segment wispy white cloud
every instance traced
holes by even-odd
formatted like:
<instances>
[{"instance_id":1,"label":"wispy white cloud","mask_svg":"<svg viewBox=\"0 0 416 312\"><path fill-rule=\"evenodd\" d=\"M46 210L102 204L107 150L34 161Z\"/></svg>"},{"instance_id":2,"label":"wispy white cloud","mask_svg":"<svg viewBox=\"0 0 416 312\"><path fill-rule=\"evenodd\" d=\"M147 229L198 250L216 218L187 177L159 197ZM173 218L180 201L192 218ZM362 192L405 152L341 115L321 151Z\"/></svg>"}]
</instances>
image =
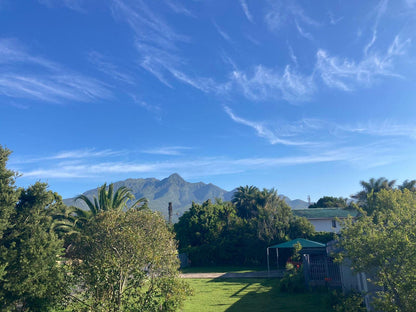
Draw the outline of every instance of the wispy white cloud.
<instances>
[{"instance_id":1,"label":"wispy white cloud","mask_svg":"<svg viewBox=\"0 0 416 312\"><path fill-rule=\"evenodd\" d=\"M94 79L70 73L51 74L45 75L28 73L22 74L8 73L6 74L0 74L0 94L8 97L34 99L50 102L58 103L64 101L70 100L82 102L91 102L100 99L111 98L111 93L105 85Z\"/></svg>"},{"instance_id":2,"label":"wispy white cloud","mask_svg":"<svg viewBox=\"0 0 416 312\"><path fill-rule=\"evenodd\" d=\"M107 161L103 162L68 164L61 163L49 165L39 165L37 169L18 170L23 173L23 178L40 178L44 179L53 178L91 178L104 177L107 179L119 179L127 175L140 174L150 174L154 176L171 174L173 172L179 172L186 177L216 175L223 175L254 170L330 162L344 162L360 168L368 168L382 166L399 160L404 157L392 154L390 150L384 146L371 144L362 146L335 148L325 151L316 151L302 155L283 157L230 158L221 156L190 159L182 159L178 161L152 162L145 162L141 160L126 162L122 162L118 161L112 162Z\"/></svg>"},{"instance_id":3,"label":"wispy white cloud","mask_svg":"<svg viewBox=\"0 0 416 312\"><path fill-rule=\"evenodd\" d=\"M134 32L140 42L150 44L168 50L176 50L176 43L189 41L189 38L183 35L176 33L172 27L160 16L154 13L148 6L146 2L139 0L135 1L123 0L112 0L112 7L113 15L118 19L127 23Z\"/></svg>"},{"instance_id":4,"label":"wispy white cloud","mask_svg":"<svg viewBox=\"0 0 416 312\"><path fill-rule=\"evenodd\" d=\"M335 25L339 23L340 21L344 19L344 17L338 17L336 18L332 12L328 12L329 20L330 18L330 23L331 25Z\"/></svg>"},{"instance_id":5,"label":"wispy white cloud","mask_svg":"<svg viewBox=\"0 0 416 312\"><path fill-rule=\"evenodd\" d=\"M193 78L189 76L185 73L179 70L172 68L168 69L172 75L177 79L182 82L187 84L201 91L206 92L215 91L218 87L216 83L210 78L198 77Z\"/></svg>"},{"instance_id":6,"label":"wispy white cloud","mask_svg":"<svg viewBox=\"0 0 416 312\"><path fill-rule=\"evenodd\" d=\"M55 155L52 156L48 159L64 159L93 158L101 157L116 156L117 156L126 152L122 151L114 151L110 149L101 150L89 149L83 149L79 150L65 151L60 152Z\"/></svg>"},{"instance_id":7,"label":"wispy white cloud","mask_svg":"<svg viewBox=\"0 0 416 312\"><path fill-rule=\"evenodd\" d=\"M160 119L160 115L162 111L162 108L158 105L150 104L147 102L140 99L135 95L132 94L130 95L134 103L139 106L150 112L156 114Z\"/></svg>"},{"instance_id":8,"label":"wispy white cloud","mask_svg":"<svg viewBox=\"0 0 416 312\"><path fill-rule=\"evenodd\" d=\"M53 155L41 157L25 157L24 159L14 158L10 159L10 164L16 164L35 163L54 160L58 160L60 161L67 160L71 160L78 159L85 160L93 158L101 158L108 157L119 156L125 153L125 151L115 151L110 149L98 150L89 148L87 149L82 149L62 151L57 153Z\"/></svg>"},{"instance_id":9,"label":"wispy white cloud","mask_svg":"<svg viewBox=\"0 0 416 312\"><path fill-rule=\"evenodd\" d=\"M300 29L299 23L302 23L303 25L316 27L321 25L320 23L309 16L305 12L302 7L298 6L292 1L284 3L275 1L277 2L273 2L272 6L265 15L264 18L266 24L271 31L279 31L283 27L289 25L293 25ZM306 32L302 30L302 33L306 33ZM295 23L293 24L293 20Z\"/></svg>"},{"instance_id":10,"label":"wispy white cloud","mask_svg":"<svg viewBox=\"0 0 416 312\"><path fill-rule=\"evenodd\" d=\"M275 31L279 30L286 21L287 18L281 6L282 6L281 2L275 2L273 8L268 11L265 15L264 19L266 24L270 30Z\"/></svg>"},{"instance_id":11,"label":"wispy white cloud","mask_svg":"<svg viewBox=\"0 0 416 312\"><path fill-rule=\"evenodd\" d=\"M82 102L89 102L99 99L111 98L111 93L107 85L97 80L69 70L58 64L42 57L35 56L31 53L27 52L17 40L9 39L0 39L0 94L12 98L22 98L35 99L50 102L61 102L65 100L70 100Z\"/></svg>"},{"instance_id":12,"label":"wispy white cloud","mask_svg":"<svg viewBox=\"0 0 416 312\"><path fill-rule=\"evenodd\" d=\"M373 54L365 56L361 61L357 62L328 55L326 51L320 49L317 53L317 57L316 70L326 85L332 88L335 88L347 91L353 90L359 84L369 86L377 77L385 76L400 77L400 75L394 72L393 62L396 57L404 54L407 46L410 42L410 39L402 40L397 35L385 54Z\"/></svg>"},{"instance_id":13,"label":"wispy white cloud","mask_svg":"<svg viewBox=\"0 0 416 312\"><path fill-rule=\"evenodd\" d=\"M305 13L305 12L302 7L301 7L297 5L293 2L294 3L290 3L289 9L292 14L292 15L305 24L317 27L321 25L321 23L317 21Z\"/></svg>"},{"instance_id":14,"label":"wispy white cloud","mask_svg":"<svg viewBox=\"0 0 416 312\"><path fill-rule=\"evenodd\" d=\"M367 55L369 51L374 44L377 38L377 36L378 26L381 18L384 14L386 11L388 3L388 0L381 0L375 9L375 19L374 24L372 28L372 35L371 39L368 43L364 48L364 54Z\"/></svg>"},{"instance_id":15,"label":"wispy white cloud","mask_svg":"<svg viewBox=\"0 0 416 312\"><path fill-rule=\"evenodd\" d=\"M33 56L31 52L26 51L25 47L16 39L12 38L0 38L0 65L17 64L22 64L36 66L40 66L47 69L52 70L58 70L62 68L58 64L48 60L39 56Z\"/></svg>"},{"instance_id":16,"label":"wispy white cloud","mask_svg":"<svg viewBox=\"0 0 416 312\"><path fill-rule=\"evenodd\" d=\"M288 44L288 47L289 55L293 63L297 66L298 64L297 58L293 50L292 46Z\"/></svg>"},{"instance_id":17,"label":"wispy white cloud","mask_svg":"<svg viewBox=\"0 0 416 312\"><path fill-rule=\"evenodd\" d=\"M143 153L159 155L161 155L176 156L183 155L184 151L192 149L190 147L182 146L167 146L165 147L156 148L145 150L144 149Z\"/></svg>"},{"instance_id":18,"label":"wispy white cloud","mask_svg":"<svg viewBox=\"0 0 416 312\"><path fill-rule=\"evenodd\" d=\"M183 71L179 69L185 62L174 54L166 53L166 51L144 44L136 43L137 49L146 55L142 60L140 64L143 68L150 72L162 83L171 88L173 87L169 80L169 77L173 77L177 80L181 82L189 85L204 92L214 91L217 87L215 82L211 78L195 77L191 77Z\"/></svg>"},{"instance_id":19,"label":"wispy white cloud","mask_svg":"<svg viewBox=\"0 0 416 312\"><path fill-rule=\"evenodd\" d=\"M250 76L241 71L234 71L232 74L230 84L241 90L246 97L252 100L283 99L291 102L302 101L309 99L316 89L313 81L312 76L306 76L292 69L290 66L287 66L282 73L277 70L270 69L260 65L255 68L253 73Z\"/></svg>"},{"instance_id":20,"label":"wispy white cloud","mask_svg":"<svg viewBox=\"0 0 416 312\"><path fill-rule=\"evenodd\" d=\"M358 134L369 135L383 137L406 137L412 139L416 139L416 126L409 124L399 124L389 120L385 120L383 121L371 121L364 123L359 123L355 125L338 125L339 130Z\"/></svg>"},{"instance_id":21,"label":"wispy white cloud","mask_svg":"<svg viewBox=\"0 0 416 312\"><path fill-rule=\"evenodd\" d=\"M109 61L107 58L100 53L95 51L88 52L88 60L100 71L112 78L130 84L135 84L133 77L131 75L124 72L117 66Z\"/></svg>"},{"instance_id":22,"label":"wispy white cloud","mask_svg":"<svg viewBox=\"0 0 416 312\"><path fill-rule=\"evenodd\" d=\"M302 28L301 27L297 21L295 19L295 24L299 34L303 37L309 40L313 40L313 38L312 34L306 31Z\"/></svg>"},{"instance_id":23,"label":"wispy white cloud","mask_svg":"<svg viewBox=\"0 0 416 312\"><path fill-rule=\"evenodd\" d=\"M46 6L51 8L57 6L64 6L72 10L77 11L83 13L87 12L86 11L83 6L84 2L84 0L38 0L39 2L40 3Z\"/></svg>"},{"instance_id":24,"label":"wispy white cloud","mask_svg":"<svg viewBox=\"0 0 416 312\"><path fill-rule=\"evenodd\" d=\"M222 52L221 55L221 57L224 63L228 65L230 65L233 70L237 70L238 68L234 60L224 52Z\"/></svg>"},{"instance_id":25,"label":"wispy white cloud","mask_svg":"<svg viewBox=\"0 0 416 312\"><path fill-rule=\"evenodd\" d=\"M183 68L186 62L180 55L177 45L180 43L188 42L189 38L176 32L161 16L157 15L142 1L112 0L113 6L113 14L129 24L136 36L135 46L141 57L139 62L141 67L157 78L160 82L173 89L172 78L207 93L214 88L212 79L193 76L185 72Z\"/></svg>"},{"instance_id":26,"label":"wispy white cloud","mask_svg":"<svg viewBox=\"0 0 416 312\"><path fill-rule=\"evenodd\" d=\"M172 1L170 0L166 0L165 2L174 12L178 14L182 14L191 17L195 17L195 15L189 10L184 6L177 2Z\"/></svg>"},{"instance_id":27,"label":"wispy white cloud","mask_svg":"<svg viewBox=\"0 0 416 312\"><path fill-rule=\"evenodd\" d=\"M170 71L170 69L179 67L183 64L183 60L178 56L174 54L159 48L146 44L136 41L136 48L142 56L140 63L142 67L153 75L161 82L172 89L172 84L168 80L166 76Z\"/></svg>"},{"instance_id":28,"label":"wispy white cloud","mask_svg":"<svg viewBox=\"0 0 416 312\"><path fill-rule=\"evenodd\" d=\"M295 67L287 65L283 71L266 67L262 65L257 66L250 72L234 68L229 80L222 88L216 88L226 92L239 92L247 98L254 101L277 100L285 100L291 102L309 101L318 91L318 82L323 82L327 87L347 91L370 86L379 79L383 77L402 77L395 70L395 63L398 57L405 55L408 47L411 42L410 38L402 39L397 35L385 52L373 53L362 57L359 61L330 55L327 51L319 49L316 54L316 62L313 70L309 75L299 71L298 61L289 45L289 54Z\"/></svg>"},{"instance_id":29,"label":"wispy white cloud","mask_svg":"<svg viewBox=\"0 0 416 312\"><path fill-rule=\"evenodd\" d=\"M249 127L255 130L257 135L268 140L270 144L278 144L296 146L304 145L308 145L311 143L306 142L291 140L287 140L280 137L273 131L262 122L256 122L247 120L242 118L235 115L229 107L225 106L224 109L230 118L235 122Z\"/></svg>"},{"instance_id":30,"label":"wispy white cloud","mask_svg":"<svg viewBox=\"0 0 416 312\"><path fill-rule=\"evenodd\" d=\"M253 23L253 17L248 7L246 0L240 0L240 4L247 19L249 21L252 23Z\"/></svg>"},{"instance_id":31,"label":"wispy white cloud","mask_svg":"<svg viewBox=\"0 0 416 312\"><path fill-rule=\"evenodd\" d=\"M228 42L231 42L232 40L230 36L223 30L219 27L217 23L213 22L213 24L215 28L222 38Z\"/></svg>"}]
</instances>

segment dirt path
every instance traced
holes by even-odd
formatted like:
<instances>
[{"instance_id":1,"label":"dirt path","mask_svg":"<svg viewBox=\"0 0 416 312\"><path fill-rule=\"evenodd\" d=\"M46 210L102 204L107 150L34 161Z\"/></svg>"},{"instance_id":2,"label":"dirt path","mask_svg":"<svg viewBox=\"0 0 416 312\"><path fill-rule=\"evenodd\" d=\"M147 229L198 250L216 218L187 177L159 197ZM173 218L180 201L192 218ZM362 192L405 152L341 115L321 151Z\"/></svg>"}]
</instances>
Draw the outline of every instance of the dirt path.
<instances>
[{"instance_id":1,"label":"dirt path","mask_svg":"<svg viewBox=\"0 0 416 312\"><path fill-rule=\"evenodd\" d=\"M257 272L235 273L189 273L181 274L182 279L183 278L198 279L204 279L204 278L208 279L219 278L281 278L283 275L283 271L271 271L269 275L267 271L257 271Z\"/></svg>"}]
</instances>

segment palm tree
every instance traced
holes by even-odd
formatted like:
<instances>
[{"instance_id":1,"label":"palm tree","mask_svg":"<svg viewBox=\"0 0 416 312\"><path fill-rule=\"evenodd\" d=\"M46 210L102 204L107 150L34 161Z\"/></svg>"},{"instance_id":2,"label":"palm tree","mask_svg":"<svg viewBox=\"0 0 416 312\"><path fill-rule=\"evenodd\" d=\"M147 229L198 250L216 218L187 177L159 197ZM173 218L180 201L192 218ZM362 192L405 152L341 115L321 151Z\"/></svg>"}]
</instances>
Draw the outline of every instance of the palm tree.
<instances>
[{"instance_id":1,"label":"palm tree","mask_svg":"<svg viewBox=\"0 0 416 312\"><path fill-rule=\"evenodd\" d=\"M97 189L98 194L98 198L94 196L92 201L86 196L82 194L76 197L75 201L82 200L88 207L93 215L97 215L99 212L108 211L121 211L126 208L135 209L143 209L147 208L147 199L143 197L134 202L132 205L128 206L127 203L130 200L134 200L135 196L131 192L131 190L124 186L118 188L116 192L114 192L114 183L109 184L108 189L106 183Z\"/></svg>"},{"instance_id":2,"label":"palm tree","mask_svg":"<svg viewBox=\"0 0 416 312\"><path fill-rule=\"evenodd\" d=\"M404 180L402 184L398 186L399 189L403 191L403 190L407 189L412 192L415 192L416 190L416 180Z\"/></svg>"},{"instance_id":3,"label":"palm tree","mask_svg":"<svg viewBox=\"0 0 416 312\"><path fill-rule=\"evenodd\" d=\"M75 233L79 233L82 228L93 215L91 211L82 209L74 206L67 206L61 211L56 213L52 216L53 222L51 228L61 237L68 236Z\"/></svg>"},{"instance_id":4,"label":"palm tree","mask_svg":"<svg viewBox=\"0 0 416 312\"><path fill-rule=\"evenodd\" d=\"M380 191L384 189L389 190L393 189L396 182L396 180L392 180L390 181L383 177L376 179L372 178L368 181L360 181L360 183L363 188L363 190L351 196L352 198L357 199L359 205L369 212L370 212L372 204L375 199L375 194Z\"/></svg>"},{"instance_id":5,"label":"palm tree","mask_svg":"<svg viewBox=\"0 0 416 312\"><path fill-rule=\"evenodd\" d=\"M250 218L256 215L257 209L257 205L260 198L260 191L256 186L251 186L245 185L247 186L242 186L238 187L234 194L233 193L232 203L234 203L237 211L238 216L246 219Z\"/></svg>"}]
</instances>

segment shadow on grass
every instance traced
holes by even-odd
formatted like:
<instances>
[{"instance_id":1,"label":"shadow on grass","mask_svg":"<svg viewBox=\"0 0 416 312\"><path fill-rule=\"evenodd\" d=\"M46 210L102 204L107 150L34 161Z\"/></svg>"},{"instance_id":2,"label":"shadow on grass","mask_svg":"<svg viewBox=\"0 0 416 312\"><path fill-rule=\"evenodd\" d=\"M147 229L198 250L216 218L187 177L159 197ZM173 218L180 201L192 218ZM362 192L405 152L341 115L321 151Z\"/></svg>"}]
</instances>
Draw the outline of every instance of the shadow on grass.
<instances>
[{"instance_id":1,"label":"shadow on grass","mask_svg":"<svg viewBox=\"0 0 416 312\"><path fill-rule=\"evenodd\" d=\"M223 311L232 312L243 312L247 311L266 312L272 311L277 312L295 312L299 311L320 312L333 311L327 305L326 299L327 293L309 292L293 294L280 292L279 287L279 279L274 278L264 279L249 278L247 279L218 278L210 280L210 283L215 283L228 284L238 289L229 295L237 300Z\"/></svg>"}]
</instances>

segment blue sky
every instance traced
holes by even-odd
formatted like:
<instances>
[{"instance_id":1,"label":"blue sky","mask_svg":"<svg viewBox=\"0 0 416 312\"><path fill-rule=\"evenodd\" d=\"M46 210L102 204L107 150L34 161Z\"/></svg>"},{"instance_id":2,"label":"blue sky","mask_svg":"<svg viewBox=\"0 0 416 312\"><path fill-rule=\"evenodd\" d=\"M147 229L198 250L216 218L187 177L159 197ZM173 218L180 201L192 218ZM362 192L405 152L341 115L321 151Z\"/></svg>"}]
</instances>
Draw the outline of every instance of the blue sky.
<instances>
[{"instance_id":1,"label":"blue sky","mask_svg":"<svg viewBox=\"0 0 416 312\"><path fill-rule=\"evenodd\" d=\"M237 0L233 1L55 0L0 0L0 143L13 151L8 166L22 173L17 184L25 186L39 180L46 182L64 197L71 197L102 184L128 178L165 177L176 172L189 181L212 183L229 190L241 185L275 188L288 197L306 199L309 194L314 202L323 195L348 196L360 190L359 181L382 176L400 181L415 178L416 126L416 1L333 1L271 1Z\"/></svg>"}]
</instances>

